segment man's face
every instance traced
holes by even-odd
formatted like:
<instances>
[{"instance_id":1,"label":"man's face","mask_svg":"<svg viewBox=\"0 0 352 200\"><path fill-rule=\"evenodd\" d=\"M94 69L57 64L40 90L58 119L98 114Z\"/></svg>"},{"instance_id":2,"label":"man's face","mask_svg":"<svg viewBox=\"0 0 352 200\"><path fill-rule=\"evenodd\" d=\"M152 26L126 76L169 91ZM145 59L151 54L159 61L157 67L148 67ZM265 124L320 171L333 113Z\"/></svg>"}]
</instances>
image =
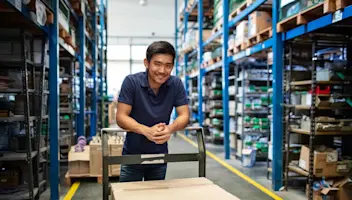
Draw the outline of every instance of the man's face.
<instances>
[{"instance_id":1,"label":"man's face","mask_svg":"<svg viewBox=\"0 0 352 200\"><path fill-rule=\"evenodd\" d=\"M167 81L171 74L173 67L173 58L171 55L165 54L157 54L152 57L150 62L148 62L145 58L144 63L148 71L149 76L152 80L154 82L160 85L161 85Z\"/></svg>"}]
</instances>

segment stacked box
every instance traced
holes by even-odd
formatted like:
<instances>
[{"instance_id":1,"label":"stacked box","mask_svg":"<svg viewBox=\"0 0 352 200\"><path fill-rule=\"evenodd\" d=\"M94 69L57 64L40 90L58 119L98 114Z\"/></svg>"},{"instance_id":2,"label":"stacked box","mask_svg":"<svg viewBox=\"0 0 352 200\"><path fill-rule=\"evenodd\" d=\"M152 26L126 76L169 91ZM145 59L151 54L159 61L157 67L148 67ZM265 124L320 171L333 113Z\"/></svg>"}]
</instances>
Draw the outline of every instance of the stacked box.
<instances>
[{"instance_id":1,"label":"stacked box","mask_svg":"<svg viewBox=\"0 0 352 200\"><path fill-rule=\"evenodd\" d=\"M122 155L123 145L123 139L120 137L113 137L109 139L108 144L109 144L110 156L120 156ZM110 166L109 167L109 174L113 176L119 176L120 174L121 165L112 165Z\"/></svg>"},{"instance_id":2,"label":"stacked box","mask_svg":"<svg viewBox=\"0 0 352 200\"><path fill-rule=\"evenodd\" d=\"M90 148L89 146L85 146L83 152L75 152L75 148L76 147L72 146L68 155L69 169L69 174L78 175L85 175L89 174L90 170Z\"/></svg>"},{"instance_id":3,"label":"stacked box","mask_svg":"<svg viewBox=\"0 0 352 200\"><path fill-rule=\"evenodd\" d=\"M279 12L280 14L280 20L282 20L296 14L301 11L309 8L312 6L313 6L324 1L325 0L281 0L280 4L280 8Z\"/></svg>"},{"instance_id":4,"label":"stacked box","mask_svg":"<svg viewBox=\"0 0 352 200\"><path fill-rule=\"evenodd\" d=\"M271 13L263 11L255 11L249 15L248 28L248 37L251 37L256 35L263 30L264 30L272 26L272 20Z\"/></svg>"},{"instance_id":5,"label":"stacked box","mask_svg":"<svg viewBox=\"0 0 352 200\"><path fill-rule=\"evenodd\" d=\"M246 20L244 20L240 22L236 27L235 44L235 46L241 45L247 38L248 32L248 21Z\"/></svg>"},{"instance_id":6,"label":"stacked box","mask_svg":"<svg viewBox=\"0 0 352 200\"><path fill-rule=\"evenodd\" d=\"M223 14L223 5L222 0L214 0L214 8L213 23L214 27L222 18ZM230 0L229 3L229 12L231 12L237 8L240 5L247 0Z\"/></svg>"}]
</instances>

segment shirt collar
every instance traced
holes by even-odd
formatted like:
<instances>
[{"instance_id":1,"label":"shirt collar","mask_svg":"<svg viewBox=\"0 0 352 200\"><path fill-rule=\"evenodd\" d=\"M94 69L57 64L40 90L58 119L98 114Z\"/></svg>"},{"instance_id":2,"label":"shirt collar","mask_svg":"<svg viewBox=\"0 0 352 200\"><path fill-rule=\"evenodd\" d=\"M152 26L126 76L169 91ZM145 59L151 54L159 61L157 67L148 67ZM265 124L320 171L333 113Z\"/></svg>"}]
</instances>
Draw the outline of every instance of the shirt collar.
<instances>
[{"instance_id":1,"label":"shirt collar","mask_svg":"<svg viewBox=\"0 0 352 200\"><path fill-rule=\"evenodd\" d=\"M144 87L149 87L148 76L148 72L146 71L147 72L143 72L143 78L141 82L141 86ZM162 86L167 85L165 86L170 86L172 82L171 78L173 77L171 75L169 78Z\"/></svg>"}]
</instances>

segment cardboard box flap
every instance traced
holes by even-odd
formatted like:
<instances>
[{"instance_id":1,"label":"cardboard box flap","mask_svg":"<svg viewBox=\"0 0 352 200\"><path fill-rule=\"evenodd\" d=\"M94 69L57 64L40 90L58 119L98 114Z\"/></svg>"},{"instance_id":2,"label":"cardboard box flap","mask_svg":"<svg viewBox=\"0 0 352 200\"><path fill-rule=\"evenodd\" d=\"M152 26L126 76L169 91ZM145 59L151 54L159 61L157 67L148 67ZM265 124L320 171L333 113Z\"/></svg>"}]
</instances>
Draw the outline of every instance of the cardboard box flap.
<instances>
[{"instance_id":1,"label":"cardboard box flap","mask_svg":"<svg viewBox=\"0 0 352 200\"><path fill-rule=\"evenodd\" d=\"M164 188L151 188L146 190L144 189L138 189L122 190L116 189L117 184L123 187L123 185L130 185L130 183L115 183L111 184L111 191L113 198L117 200L122 199L132 199L155 200L162 200L169 199L167 200L193 199L212 200L216 199L227 200L239 200L238 198L232 195L210 181L204 178L194 178L190 179L181 179L161 181L147 181L142 184L145 185L150 185L161 184L166 183L166 185L173 185L172 187ZM143 182L137 182L141 184Z\"/></svg>"},{"instance_id":2,"label":"cardboard box flap","mask_svg":"<svg viewBox=\"0 0 352 200\"><path fill-rule=\"evenodd\" d=\"M89 146L85 146L83 152L75 152L75 148L76 147L72 146L68 156L68 161L89 161L90 159L90 150Z\"/></svg>"},{"instance_id":3,"label":"cardboard box flap","mask_svg":"<svg viewBox=\"0 0 352 200\"><path fill-rule=\"evenodd\" d=\"M321 194L326 195L331 192L334 191L338 191L339 189L338 188L334 188L330 187L331 188L324 188L321 190Z\"/></svg>"},{"instance_id":4,"label":"cardboard box flap","mask_svg":"<svg viewBox=\"0 0 352 200\"><path fill-rule=\"evenodd\" d=\"M340 187L348 183L352 183L352 180L348 178L343 178L345 179L342 179L335 181L333 185L331 186L336 187Z\"/></svg>"},{"instance_id":5,"label":"cardboard box flap","mask_svg":"<svg viewBox=\"0 0 352 200\"><path fill-rule=\"evenodd\" d=\"M137 182L119 183L112 183L110 188L114 188L114 191L121 191L142 190L159 189L178 188L183 187L187 187L197 185L208 185L213 184L211 181L205 178L189 178L185 179L175 179L171 180L155 181L141 181Z\"/></svg>"}]
</instances>

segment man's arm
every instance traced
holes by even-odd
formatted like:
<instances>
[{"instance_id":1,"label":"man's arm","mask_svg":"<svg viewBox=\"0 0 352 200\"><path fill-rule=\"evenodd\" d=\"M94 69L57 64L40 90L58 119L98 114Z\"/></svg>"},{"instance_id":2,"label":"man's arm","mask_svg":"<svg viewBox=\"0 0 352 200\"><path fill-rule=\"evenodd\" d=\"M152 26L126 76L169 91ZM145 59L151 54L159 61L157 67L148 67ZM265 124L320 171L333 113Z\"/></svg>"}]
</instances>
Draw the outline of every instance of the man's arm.
<instances>
[{"instance_id":1,"label":"man's arm","mask_svg":"<svg viewBox=\"0 0 352 200\"><path fill-rule=\"evenodd\" d=\"M129 116L132 109L132 106L124 103L118 102L117 104L116 121L119 127L132 132L140 134L144 134L143 133L147 127L139 123L135 120Z\"/></svg>"},{"instance_id":2,"label":"man's arm","mask_svg":"<svg viewBox=\"0 0 352 200\"><path fill-rule=\"evenodd\" d=\"M176 107L176 111L178 115L178 117L174 120L172 124L169 125L170 131L172 133L174 133L185 128L189 122L190 115L189 113L189 109L188 105L181 105L183 106Z\"/></svg>"}]
</instances>

